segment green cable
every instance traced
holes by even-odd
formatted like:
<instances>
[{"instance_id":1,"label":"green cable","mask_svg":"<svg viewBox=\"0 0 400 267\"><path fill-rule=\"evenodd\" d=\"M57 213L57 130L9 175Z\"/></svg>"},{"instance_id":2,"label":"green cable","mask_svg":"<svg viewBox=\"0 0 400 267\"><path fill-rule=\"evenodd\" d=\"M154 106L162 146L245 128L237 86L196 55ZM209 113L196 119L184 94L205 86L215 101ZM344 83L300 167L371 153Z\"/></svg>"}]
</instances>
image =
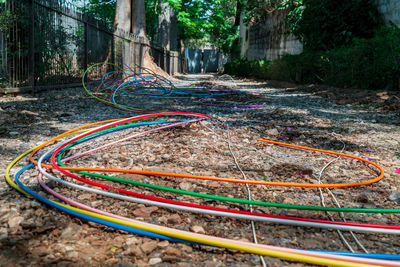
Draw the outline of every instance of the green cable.
<instances>
[{"instance_id":1,"label":"green cable","mask_svg":"<svg viewBox=\"0 0 400 267\"><path fill-rule=\"evenodd\" d=\"M106 129L103 130L95 133L93 133L78 140L65 147L65 149L59 154L58 158L59 162L64 152L65 151L72 146L73 146L81 141L81 140L88 139L93 136L101 134L106 132L110 132L121 128L128 128L131 126L135 126L146 125L149 123L145 122L139 122L137 123L132 123L121 125ZM166 121L170 118L166 117L165 119L155 121L151 121L151 123L161 123ZM65 167L66 166L61 163L61 166Z\"/></svg>"},{"instance_id":2,"label":"green cable","mask_svg":"<svg viewBox=\"0 0 400 267\"><path fill-rule=\"evenodd\" d=\"M227 202L237 203L253 205L269 207L292 209L320 211L343 212L366 213L400 213L400 209L390 209L374 208L370 209L362 208L351 208L329 207L302 205L287 204L281 203L259 201L236 198L200 193L184 190L167 187L140 182L117 177L113 176L105 175L82 171L72 171L74 172L85 175L104 179L117 182L159 190L179 194L222 201ZM67 167L61 161L62 156L64 151L66 151L73 144L69 144L58 156L58 162L61 167ZM95 134L93 134L80 139L76 141L79 141L85 139ZM113 129L117 128L126 127L126 125L112 128ZM104 132L109 130L104 130L98 133ZM136 125L142 123L134 123Z\"/></svg>"},{"instance_id":3,"label":"green cable","mask_svg":"<svg viewBox=\"0 0 400 267\"><path fill-rule=\"evenodd\" d=\"M258 201L243 199L220 196L201 193L172 188L155 185L134 181L112 176L97 174L88 172L78 171L78 173L99 178L102 178L113 181L118 182L155 189L174 193L188 195L202 198L206 198L216 200L227 202L232 202L244 204L263 206L270 207L293 209L306 210L322 211L343 212L372 213L400 213L400 209L376 209L354 208L323 207L319 206L298 205L288 204L269 202Z\"/></svg>"}]
</instances>

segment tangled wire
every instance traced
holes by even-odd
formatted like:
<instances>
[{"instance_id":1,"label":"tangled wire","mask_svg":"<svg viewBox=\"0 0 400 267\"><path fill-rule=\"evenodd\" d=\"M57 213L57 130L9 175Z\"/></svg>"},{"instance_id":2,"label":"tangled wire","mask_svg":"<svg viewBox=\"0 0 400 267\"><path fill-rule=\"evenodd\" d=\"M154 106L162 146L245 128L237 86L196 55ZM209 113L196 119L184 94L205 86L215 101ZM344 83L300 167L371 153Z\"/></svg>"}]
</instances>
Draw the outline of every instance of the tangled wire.
<instances>
[{"instance_id":1,"label":"tangled wire","mask_svg":"<svg viewBox=\"0 0 400 267\"><path fill-rule=\"evenodd\" d=\"M161 76L146 68L136 65L132 67L121 68L114 64L110 63L98 63L89 67L85 72L82 79L83 87L90 96L104 103L126 111L139 112L157 112L161 110L142 109L132 106L131 102L138 101L126 96L146 97L154 99L192 99L203 105L225 108L258 108L263 107L260 105L228 104L219 103L227 100L225 99L219 100L218 98L236 95L248 95L253 93L213 86L209 89L201 87L199 88L183 88L177 87L169 80ZM222 81L227 81L234 85L233 79L230 76L224 75L218 79ZM102 76L97 69L107 67L112 70ZM94 78L101 76L101 78Z\"/></svg>"}]
</instances>

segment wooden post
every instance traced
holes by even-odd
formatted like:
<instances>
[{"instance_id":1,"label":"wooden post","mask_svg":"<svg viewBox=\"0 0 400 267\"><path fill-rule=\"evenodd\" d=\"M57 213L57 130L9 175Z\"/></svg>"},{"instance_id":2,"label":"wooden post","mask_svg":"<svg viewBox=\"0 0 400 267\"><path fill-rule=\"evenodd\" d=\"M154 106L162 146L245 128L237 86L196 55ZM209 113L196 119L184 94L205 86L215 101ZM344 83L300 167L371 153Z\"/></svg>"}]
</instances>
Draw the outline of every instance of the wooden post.
<instances>
[{"instance_id":1,"label":"wooden post","mask_svg":"<svg viewBox=\"0 0 400 267\"><path fill-rule=\"evenodd\" d=\"M34 49L34 26L35 28L34 21L35 21L34 16L34 0L30 0L28 8L29 8L30 20L29 30L28 59L28 76L29 86L32 87L32 91L34 91L35 83L35 70Z\"/></svg>"}]
</instances>

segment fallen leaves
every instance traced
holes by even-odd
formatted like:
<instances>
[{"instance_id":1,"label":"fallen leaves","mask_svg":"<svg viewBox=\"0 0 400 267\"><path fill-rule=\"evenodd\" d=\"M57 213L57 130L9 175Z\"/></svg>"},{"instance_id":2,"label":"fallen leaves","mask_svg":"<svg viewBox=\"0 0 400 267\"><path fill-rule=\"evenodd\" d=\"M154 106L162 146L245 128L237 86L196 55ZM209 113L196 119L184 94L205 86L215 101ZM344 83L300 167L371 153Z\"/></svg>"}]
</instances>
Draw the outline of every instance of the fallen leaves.
<instances>
[{"instance_id":1,"label":"fallen leaves","mask_svg":"<svg viewBox=\"0 0 400 267\"><path fill-rule=\"evenodd\" d=\"M400 194L396 179L400 173L398 145L398 134L399 130L390 114L381 117L376 110L357 113L357 119L342 121L336 120L336 114L344 113L346 118L359 111L349 106L344 111L329 101L303 96L301 101L288 91L282 96L269 97L271 90L278 93L279 89L257 88L260 94L256 100L265 104L265 109L240 112L220 109L216 112L205 107L201 110L220 120L227 120L230 125L233 149L241 166L251 179L262 179L262 175L273 181L286 179L314 181L319 171L331 158L319 159L319 155L281 148L255 141L259 136L270 139L287 138L287 142L300 144L307 140L308 145L337 149L341 147L331 145L332 141L331 132L339 134L350 146L346 148L350 154L357 151L373 157L376 162L384 167L387 175L379 184L368 187L348 189L335 189L335 194L344 205L355 205L356 201L382 206L396 206L400 201ZM10 194L8 186L2 186L0 193L7 201L0 203L0 240L12 240L11 226L18 231L18 239L27 233L34 234L35 238L26 238L30 246L42 248L25 254L15 264L27 259L40 259L32 265L48 264L37 255L46 255L49 251L53 263L78 259L84 264L88 262L96 264L122 265L123 262L140 266L169 264L179 266L184 263L201 266L209 260L209 266L236 264L237 260L232 254L214 248L200 249L196 246L151 239L118 231L92 223L88 224L55 211L50 214L48 209L34 201L28 207L15 202L15 195ZM121 151L108 151L93 158L87 158L87 164L99 166L109 162L124 168L146 169L231 177L240 177L240 173L232 161L232 156L226 145L224 125L207 120L207 127L217 132L210 131L198 123L186 128L167 131L121 146ZM55 116L56 120L45 115L41 108L42 101L13 101L16 110L22 110L24 114L8 118L13 112L7 110L7 128L0 131L28 137L30 141L19 142L14 138L2 138L0 148L3 170L6 163L11 161L17 152L25 150L64 130L88 120L92 121L127 115L106 107L70 98L54 97L54 105L46 106L46 111ZM92 195L73 192L60 188L82 202L133 218L140 217L145 221L200 233L208 233L248 241L252 239L248 221L177 212L170 210L110 200ZM297 237L301 242L290 244L296 247L305 244L310 248L344 249L334 232L311 231L307 229L258 223L257 233L263 243L281 245L285 233L291 233L289 237ZM131 174L117 174L122 178L204 193L219 194L224 196L246 198L243 185L153 177ZM251 186L254 198L261 200L295 204L321 204L318 194L310 189L297 189ZM370 175L361 162L349 162L340 160L324 172L323 179L341 182ZM134 189L149 194L201 204L221 207L227 204L216 201L209 202L188 196L183 196L139 188ZM288 215L296 215L320 217L322 213L288 211L256 207L259 211ZM48 125L34 123L29 126L29 135L24 129L26 121L23 117L38 115L49 120ZM254 266L258 264L258 257L237 253L243 256L238 264ZM361 241L368 246L386 250L387 246L366 236ZM375 220L390 224L398 223L398 215L382 215ZM79 91L71 89L55 93L50 91L43 94L68 94L79 96ZM247 205L229 204L230 209L249 210ZM369 217L345 214L353 219L369 221ZM178 100L181 110L188 109L188 103ZM74 109L73 113L64 112L66 105ZM61 122L58 118L76 121L75 125L69 121ZM65 219L65 224L56 225L61 218ZM276 266L288 265L277 260ZM33 187L36 177L29 177ZM218 263L211 260L213 256L218 256ZM115 238L116 232L121 236L120 242ZM143 105L150 105L153 103L137 103ZM290 167L283 163L297 165ZM37 113L28 114L27 110ZM367 195L360 195L364 190Z\"/></svg>"},{"instance_id":2,"label":"fallen leaves","mask_svg":"<svg viewBox=\"0 0 400 267\"><path fill-rule=\"evenodd\" d=\"M148 219L151 215L154 212L158 210L159 209L155 206L150 206L152 207L142 207L134 210L133 213L134 216L144 218L144 219Z\"/></svg>"}]
</instances>

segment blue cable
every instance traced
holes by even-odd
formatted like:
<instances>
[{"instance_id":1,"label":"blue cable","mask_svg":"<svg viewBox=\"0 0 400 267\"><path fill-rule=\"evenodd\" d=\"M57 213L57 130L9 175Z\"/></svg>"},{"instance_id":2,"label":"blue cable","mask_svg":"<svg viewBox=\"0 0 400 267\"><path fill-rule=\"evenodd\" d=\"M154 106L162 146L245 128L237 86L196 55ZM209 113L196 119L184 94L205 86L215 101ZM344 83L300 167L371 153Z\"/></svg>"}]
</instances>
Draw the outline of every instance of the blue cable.
<instances>
[{"instance_id":1,"label":"blue cable","mask_svg":"<svg viewBox=\"0 0 400 267\"><path fill-rule=\"evenodd\" d=\"M111 222L80 213L69 209L62 206L47 199L26 187L19 179L19 176L28 169L35 165L31 163L19 171L15 176L15 180L20 187L26 192L38 200L48 205L57 209L85 220L91 221L100 224L111 227L115 229L122 230L135 234L141 235L153 238L157 238L167 240L172 242L176 242L199 245L205 245L203 244L189 241L166 236L151 232ZM341 252L335 251L313 250L303 249L307 251L321 252L340 255L350 256L357 257L378 259L393 260L400 260L400 255L392 254L365 253ZM46 159L50 157L49 155Z\"/></svg>"},{"instance_id":2,"label":"blue cable","mask_svg":"<svg viewBox=\"0 0 400 267\"><path fill-rule=\"evenodd\" d=\"M147 236L147 237L163 239L173 242L187 243L201 245L201 244L185 240L174 238L147 231L138 229L131 227L111 222L94 217L87 215L71 210L51 201L31 190L27 187L19 180L19 176L28 169L35 165L31 163L19 171L15 176L15 180L20 187L26 192L38 200L50 206L82 219L90 221L107 226L117 229L126 231L135 234Z\"/></svg>"},{"instance_id":3,"label":"blue cable","mask_svg":"<svg viewBox=\"0 0 400 267\"><path fill-rule=\"evenodd\" d=\"M315 250L306 249L302 249L302 250L316 252L320 252L338 255L349 256L365 258L381 259L388 260L400 260L400 255L396 254L389 254L369 253L365 253L351 252L335 251Z\"/></svg>"},{"instance_id":4,"label":"blue cable","mask_svg":"<svg viewBox=\"0 0 400 267\"><path fill-rule=\"evenodd\" d=\"M167 240L172 242L176 242L200 245L205 245L189 241L166 236L143 230L111 222L80 213L69 209L51 201L31 190L23 184L19 179L20 175L24 172L30 168L31 168L35 165L31 163L19 171L15 176L15 180L20 187L35 198L44 203L57 209L86 220L90 221L117 229L126 231L131 233L145 236L153 238L157 238ZM304 249L302 250L317 252L329 253L331 254L349 256L365 258L382 259L387 260L400 260L400 255L394 254L365 253L359 253L336 251L314 250ZM145 125L169 123L182 122L187 120L182 120L178 121L152 122L146 122L128 126L117 129L104 133L85 139L74 142L73 146L80 144L101 136L126 129L131 128L137 127ZM45 159L46 160L52 156L48 155Z\"/></svg>"},{"instance_id":5,"label":"blue cable","mask_svg":"<svg viewBox=\"0 0 400 267\"><path fill-rule=\"evenodd\" d=\"M149 122L139 123L134 125L130 125L125 127L120 128L110 131L103 133L98 134L79 142L74 142L74 145L82 143L102 136L116 132L130 128L133 128L141 126L149 125L162 124L168 123L187 122L193 121L196 119L192 119L188 120L178 120L174 121L156 122Z\"/></svg>"}]
</instances>

